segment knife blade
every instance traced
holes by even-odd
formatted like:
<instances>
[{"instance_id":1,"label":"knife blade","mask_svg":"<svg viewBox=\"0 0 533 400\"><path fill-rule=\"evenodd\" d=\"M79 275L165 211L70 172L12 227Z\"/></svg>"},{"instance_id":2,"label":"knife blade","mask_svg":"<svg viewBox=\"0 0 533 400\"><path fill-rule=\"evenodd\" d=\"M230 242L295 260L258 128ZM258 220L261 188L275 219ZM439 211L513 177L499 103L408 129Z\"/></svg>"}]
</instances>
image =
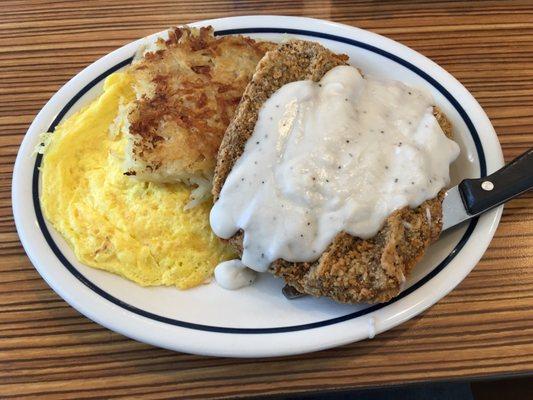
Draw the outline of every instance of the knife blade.
<instances>
[{"instance_id":1,"label":"knife blade","mask_svg":"<svg viewBox=\"0 0 533 400\"><path fill-rule=\"evenodd\" d=\"M446 192L445 197L442 204L442 211L443 215L442 220L442 231L459 224L464 221L470 219L472 216L468 214L466 210L460 194L459 188L460 187L456 186Z\"/></svg>"}]
</instances>

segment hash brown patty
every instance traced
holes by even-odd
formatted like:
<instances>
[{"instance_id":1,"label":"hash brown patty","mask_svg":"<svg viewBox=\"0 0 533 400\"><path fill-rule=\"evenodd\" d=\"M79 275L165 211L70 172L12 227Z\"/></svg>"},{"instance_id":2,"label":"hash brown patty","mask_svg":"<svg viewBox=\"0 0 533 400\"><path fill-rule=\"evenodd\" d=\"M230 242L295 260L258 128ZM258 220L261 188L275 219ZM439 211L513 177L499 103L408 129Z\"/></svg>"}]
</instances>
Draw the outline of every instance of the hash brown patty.
<instances>
[{"instance_id":1,"label":"hash brown patty","mask_svg":"<svg viewBox=\"0 0 533 400\"><path fill-rule=\"evenodd\" d=\"M216 161L216 157L222 138L246 87L250 80L258 62L269 48L273 48L273 43L256 41L250 38L238 35L215 37L212 27L194 28L184 27L168 30L168 40L158 39L154 50L146 52L131 65L129 72L133 77L136 99L128 108L126 135L128 139L125 173L141 180L160 182L173 182L180 181L190 184L208 184L208 194Z\"/></svg>"}]
</instances>

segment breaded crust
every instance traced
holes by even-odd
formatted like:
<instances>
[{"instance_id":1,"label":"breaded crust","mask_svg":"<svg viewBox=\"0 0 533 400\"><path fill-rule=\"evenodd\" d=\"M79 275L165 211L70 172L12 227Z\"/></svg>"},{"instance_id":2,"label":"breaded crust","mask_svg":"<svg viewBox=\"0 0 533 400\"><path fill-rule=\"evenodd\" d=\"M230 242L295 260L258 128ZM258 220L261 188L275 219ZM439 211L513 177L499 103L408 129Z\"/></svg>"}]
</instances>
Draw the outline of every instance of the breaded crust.
<instances>
[{"instance_id":1,"label":"breaded crust","mask_svg":"<svg viewBox=\"0 0 533 400\"><path fill-rule=\"evenodd\" d=\"M442 225L442 202L445 191L441 191L437 197L425 202L415 209L407 207L396 211L388 217L382 229L372 239L363 240L341 231L317 261L309 263L299 263L277 260L271 266L271 271L300 292L316 296L327 296L339 302L348 303L366 302L371 303L386 302L398 294L408 274L423 255L429 244L439 237ZM252 135L261 105L278 89L286 83L305 79L320 80L327 71L336 66L346 64L349 57L335 54L315 43L302 41L291 41L266 54L261 61L225 134L219 152L214 180L213 195L217 200L224 182L236 161L242 153L247 139ZM441 111L435 108L434 114L446 135L451 137L451 125ZM229 240L238 251L242 252L242 231Z\"/></svg>"},{"instance_id":2,"label":"breaded crust","mask_svg":"<svg viewBox=\"0 0 533 400\"><path fill-rule=\"evenodd\" d=\"M244 150L245 143L252 134L258 117L259 110L263 104L274 92L287 83L300 80L310 80L317 81L321 79L324 74L335 66L347 64L348 56L335 54L316 43L303 41L291 41L280 45L275 49L267 52L258 64L254 75L245 90L240 103L230 124L222 140L218 154L213 185L213 194L216 201L224 183L234 164Z\"/></svg>"}]
</instances>

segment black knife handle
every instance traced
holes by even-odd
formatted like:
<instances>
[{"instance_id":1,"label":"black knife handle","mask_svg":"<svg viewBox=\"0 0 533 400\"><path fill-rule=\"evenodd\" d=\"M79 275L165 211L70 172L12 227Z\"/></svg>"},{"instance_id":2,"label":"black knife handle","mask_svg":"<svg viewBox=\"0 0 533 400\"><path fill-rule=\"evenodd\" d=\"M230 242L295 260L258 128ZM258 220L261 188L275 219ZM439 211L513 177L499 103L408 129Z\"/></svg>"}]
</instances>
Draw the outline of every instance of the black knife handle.
<instances>
[{"instance_id":1,"label":"black knife handle","mask_svg":"<svg viewBox=\"0 0 533 400\"><path fill-rule=\"evenodd\" d=\"M462 181L459 185L460 192L467 211L471 215L476 215L501 204L520 194L533 188L533 148L527 151L496 172L488 176L476 179L467 179Z\"/></svg>"}]
</instances>

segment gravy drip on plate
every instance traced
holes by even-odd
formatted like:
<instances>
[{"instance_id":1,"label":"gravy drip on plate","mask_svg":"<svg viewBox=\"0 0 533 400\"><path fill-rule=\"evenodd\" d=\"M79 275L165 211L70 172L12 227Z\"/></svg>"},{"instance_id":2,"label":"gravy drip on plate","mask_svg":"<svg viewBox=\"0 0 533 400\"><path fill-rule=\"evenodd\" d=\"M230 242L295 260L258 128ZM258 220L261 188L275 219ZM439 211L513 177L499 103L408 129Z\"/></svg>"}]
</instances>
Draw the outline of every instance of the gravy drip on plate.
<instances>
[{"instance_id":1,"label":"gravy drip on plate","mask_svg":"<svg viewBox=\"0 0 533 400\"><path fill-rule=\"evenodd\" d=\"M220 287L229 290L233 290L248 286L254 283L256 276L256 272L248 268L238 259L234 259L218 264L214 271L215 280Z\"/></svg>"},{"instance_id":2,"label":"gravy drip on plate","mask_svg":"<svg viewBox=\"0 0 533 400\"><path fill-rule=\"evenodd\" d=\"M310 262L317 259L340 231L365 239L374 236L392 212L405 206L415 207L437 195L449 182L449 165L458 156L459 146L445 136L433 114L433 100L430 94L395 81L363 77L355 67L338 66L327 73L320 82L304 81L292 82L280 88L262 107L252 136L247 141L244 152L234 165L210 214L211 227L219 237L230 238L242 228L244 234L242 263L257 271L266 271L273 261L280 258L293 262Z\"/></svg>"}]
</instances>

